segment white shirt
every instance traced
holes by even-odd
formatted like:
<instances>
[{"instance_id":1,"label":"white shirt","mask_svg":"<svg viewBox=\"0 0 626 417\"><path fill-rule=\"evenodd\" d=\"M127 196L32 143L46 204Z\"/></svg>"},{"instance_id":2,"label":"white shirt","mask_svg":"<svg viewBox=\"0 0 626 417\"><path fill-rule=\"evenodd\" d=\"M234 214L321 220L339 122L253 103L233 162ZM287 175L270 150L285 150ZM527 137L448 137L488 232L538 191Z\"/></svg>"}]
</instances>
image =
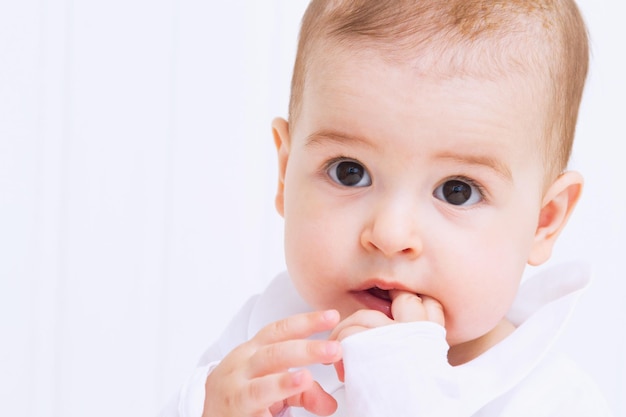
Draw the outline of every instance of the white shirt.
<instances>
[{"instance_id":1,"label":"white shirt","mask_svg":"<svg viewBox=\"0 0 626 417\"><path fill-rule=\"evenodd\" d=\"M507 317L517 328L511 335L475 359L460 366L452 367L448 363L444 328L432 322L401 323L365 331L347 338L342 342L346 384L339 382L332 366L316 365L309 367L314 377L339 403L336 417L448 417L579 416L611 416L606 402L593 381L572 362L552 350L553 345L564 327L579 296L589 282L589 270L578 264L569 264L551 268L525 281L521 286ZM178 399L163 412L162 417L201 417L204 401L204 384L209 371L232 349L252 337L267 324L295 314L311 311L295 290L287 274L283 273L274 279L263 294L254 297L247 302L218 341L203 355L195 372L181 390ZM299 407L283 411L282 416L307 417L312 415ZM315 338L328 338L326 333Z\"/></svg>"}]
</instances>

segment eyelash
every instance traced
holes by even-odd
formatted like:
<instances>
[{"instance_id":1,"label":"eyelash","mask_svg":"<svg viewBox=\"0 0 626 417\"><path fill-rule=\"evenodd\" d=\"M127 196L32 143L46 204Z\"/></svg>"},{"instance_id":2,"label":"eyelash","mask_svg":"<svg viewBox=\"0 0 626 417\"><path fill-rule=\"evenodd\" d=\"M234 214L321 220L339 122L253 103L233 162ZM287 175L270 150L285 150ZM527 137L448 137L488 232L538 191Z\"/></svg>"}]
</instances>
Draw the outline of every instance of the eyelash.
<instances>
[{"instance_id":1,"label":"eyelash","mask_svg":"<svg viewBox=\"0 0 626 417\"><path fill-rule=\"evenodd\" d=\"M361 165L365 168L367 169L364 164L359 161L359 160L355 158L342 155L336 157L334 157L325 162L321 168L320 173L324 175L326 175L327 172L335 163L347 161L351 161L357 163Z\"/></svg>"},{"instance_id":2,"label":"eyelash","mask_svg":"<svg viewBox=\"0 0 626 417\"><path fill-rule=\"evenodd\" d=\"M324 163L322 170L324 172L329 169L332 165L338 162L347 161L353 161L360 164L364 166L358 159L342 155L336 157L334 157Z\"/></svg>"}]
</instances>

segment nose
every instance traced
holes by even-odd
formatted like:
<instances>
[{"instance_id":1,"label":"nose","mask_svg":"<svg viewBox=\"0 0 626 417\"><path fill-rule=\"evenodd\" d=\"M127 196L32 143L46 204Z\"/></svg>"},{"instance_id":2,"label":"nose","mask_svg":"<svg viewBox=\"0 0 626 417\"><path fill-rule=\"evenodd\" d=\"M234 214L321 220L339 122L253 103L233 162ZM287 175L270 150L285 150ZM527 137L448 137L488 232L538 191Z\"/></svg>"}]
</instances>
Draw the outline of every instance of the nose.
<instances>
[{"instance_id":1,"label":"nose","mask_svg":"<svg viewBox=\"0 0 626 417\"><path fill-rule=\"evenodd\" d=\"M394 201L381 201L373 211L369 222L365 224L361 234L361 244L368 252L378 252L389 258L398 256L402 256L412 260L416 258L423 252L423 243L420 234L417 219L417 210L410 203L400 200Z\"/></svg>"}]
</instances>

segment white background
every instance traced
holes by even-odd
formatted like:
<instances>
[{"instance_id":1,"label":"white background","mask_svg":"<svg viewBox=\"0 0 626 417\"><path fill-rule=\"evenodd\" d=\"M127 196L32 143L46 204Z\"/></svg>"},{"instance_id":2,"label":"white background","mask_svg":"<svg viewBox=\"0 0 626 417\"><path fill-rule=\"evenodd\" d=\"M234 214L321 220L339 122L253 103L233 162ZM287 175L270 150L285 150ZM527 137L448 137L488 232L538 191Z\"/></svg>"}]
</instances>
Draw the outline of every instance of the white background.
<instances>
[{"instance_id":1,"label":"white background","mask_svg":"<svg viewBox=\"0 0 626 417\"><path fill-rule=\"evenodd\" d=\"M189 374L199 356L248 296L261 290L273 275L282 269L282 221L273 209L276 169L270 127L272 116L286 116L289 83L299 21L306 0L240 0L231 2L206 0L0 0L0 414L16 416L153 416ZM585 0L580 2L591 32L593 52L591 72L582 110L572 167L583 172L587 181L584 197L558 247L552 263L578 258L592 263L596 281L583 299L561 344L600 382L617 416L626 415L626 316L624 259L626 244L625 80L626 66L624 3L613 0Z\"/></svg>"}]
</instances>

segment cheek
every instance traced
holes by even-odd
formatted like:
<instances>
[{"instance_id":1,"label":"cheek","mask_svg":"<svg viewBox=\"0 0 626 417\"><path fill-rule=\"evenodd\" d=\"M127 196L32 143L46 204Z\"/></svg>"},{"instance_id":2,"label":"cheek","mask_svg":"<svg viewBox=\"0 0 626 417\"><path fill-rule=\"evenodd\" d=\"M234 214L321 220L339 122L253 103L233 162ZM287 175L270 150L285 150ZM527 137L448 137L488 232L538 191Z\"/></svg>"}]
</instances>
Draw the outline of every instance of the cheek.
<instances>
[{"instance_id":1,"label":"cheek","mask_svg":"<svg viewBox=\"0 0 626 417\"><path fill-rule=\"evenodd\" d=\"M476 339L491 331L506 315L513 301L519 285L519 277L522 271L508 268L501 268L492 262L485 265L476 264L472 269L473 273L456 275L466 281L456 286L454 291L445 299L444 306L446 325L450 346Z\"/></svg>"},{"instance_id":2,"label":"cheek","mask_svg":"<svg viewBox=\"0 0 626 417\"><path fill-rule=\"evenodd\" d=\"M476 249L482 252L481 257L482 261L492 263L495 270L500 270L502 274L521 271L525 266L534 241L534 237L537 226L539 212L535 206L525 201L510 202L505 209L497 210L486 220L479 223L482 227L474 232L477 242Z\"/></svg>"},{"instance_id":3,"label":"cheek","mask_svg":"<svg viewBox=\"0 0 626 417\"><path fill-rule=\"evenodd\" d=\"M447 282L439 288L444 306L447 311L446 322L449 334L449 343L455 344L474 339L486 333L499 323L508 311L517 292L526 263L533 234L528 232L529 224L522 224L523 220L514 224L493 222L489 227L484 227L467 235L475 237L467 241L455 242L452 257L445 262L443 275L448 277Z\"/></svg>"},{"instance_id":4,"label":"cheek","mask_svg":"<svg viewBox=\"0 0 626 417\"><path fill-rule=\"evenodd\" d=\"M349 254L348 247L351 234L346 230L346 226L338 215L333 213L324 202L311 194L299 193L288 198L285 207L285 259L288 270L296 287L305 300L314 307L320 308L325 307L324 298L340 283L337 277L342 275L342 271L348 263Z\"/></svg>"},{"instance_id":5,"label":"cheek","mask_svg":"<svg viewBox=\"0 0 626 417\"><path fill-rule=\"evenodd\" d=\"M288 195L285 206L284 224L285 230L285 245L288 263L290 257L305 258L315 258L307 255L316 254L318 249L325 251L328 246L328 233L332 226L329 219L323 204L312 193L301 192L296 195Z\"/></svg>"},{"instance_id":6,"label":"cheek","mask_svg":"<svg viewBox=\"0 0 626 417\"><path fill-rule=\"evenodd\" d=\"M299 178L295 172L292 180L287 186L285 197L285 212L284 216L286 261L289 267L302 269L323 268L325 264L329 264L327 269L340 266L339 261L346 262L358 242L359 219L355 214L355 205L353 201L347 201L342 197L333 194L333 190L323 183L321 179L307 177L303 175Z\"/></svg>"}]
</instances>

